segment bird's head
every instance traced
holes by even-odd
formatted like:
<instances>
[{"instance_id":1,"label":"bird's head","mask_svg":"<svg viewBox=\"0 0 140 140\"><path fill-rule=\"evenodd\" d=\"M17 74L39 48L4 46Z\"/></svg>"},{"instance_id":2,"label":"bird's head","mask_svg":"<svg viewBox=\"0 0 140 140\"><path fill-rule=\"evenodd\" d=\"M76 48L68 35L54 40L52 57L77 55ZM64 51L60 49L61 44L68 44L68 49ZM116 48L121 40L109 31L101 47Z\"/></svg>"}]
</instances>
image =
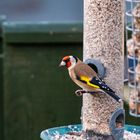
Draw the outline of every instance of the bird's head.
<instances>
[{"instance_id":1,"label":"bird's head","mask_svg":"<svg viewBox=\"0 0 140 140\"><path fill-rule=\"evenodd\" d=\"M78 58L74 56L70 55L71 56L67 56L63 57L63 58L59 66L66 66L67 68L71 68L75 66L78 60Z\"/></svg>"}]
</instances>

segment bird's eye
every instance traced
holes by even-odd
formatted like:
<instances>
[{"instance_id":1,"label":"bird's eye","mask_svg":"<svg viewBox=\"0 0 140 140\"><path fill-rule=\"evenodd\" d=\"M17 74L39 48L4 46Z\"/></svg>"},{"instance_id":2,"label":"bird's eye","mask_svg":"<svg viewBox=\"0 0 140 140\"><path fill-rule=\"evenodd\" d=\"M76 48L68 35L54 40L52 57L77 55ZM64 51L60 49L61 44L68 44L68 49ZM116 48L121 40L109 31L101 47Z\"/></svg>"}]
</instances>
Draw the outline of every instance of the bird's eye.
<instances>
[{"instance_id":1,"label":"bird's eye","mask_svg":"<svg viewBox=\"0 0 140 140\"><path fill-rule=\"evenodd\" d=\"M69 60L71 59L66 59L65 61L66 63L71 61Z\"/></svg>"}]
</instances>

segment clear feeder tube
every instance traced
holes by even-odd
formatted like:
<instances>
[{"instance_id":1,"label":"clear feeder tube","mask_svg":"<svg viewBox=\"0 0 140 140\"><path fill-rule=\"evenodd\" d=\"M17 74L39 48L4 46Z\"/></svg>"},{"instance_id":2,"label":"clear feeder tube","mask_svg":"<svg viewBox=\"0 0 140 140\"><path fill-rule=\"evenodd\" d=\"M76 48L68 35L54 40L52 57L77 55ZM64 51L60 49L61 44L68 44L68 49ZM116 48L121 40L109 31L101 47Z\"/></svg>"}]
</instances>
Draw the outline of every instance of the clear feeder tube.
<instances>
[{"instance_id":1,"label":"clear feeder tube","mask_svg":"<svg viewBox=\"0 0 140 140\"><path fill-rule=\"evenodd\" d=\"M129 111L130 115L137 117L140 117L140 0L126 0L126 11L125 16L126 22L125 20L126 28L126 43L127 51L128 69L128 77L129 95Z\"/></svg>"}]
</instances>

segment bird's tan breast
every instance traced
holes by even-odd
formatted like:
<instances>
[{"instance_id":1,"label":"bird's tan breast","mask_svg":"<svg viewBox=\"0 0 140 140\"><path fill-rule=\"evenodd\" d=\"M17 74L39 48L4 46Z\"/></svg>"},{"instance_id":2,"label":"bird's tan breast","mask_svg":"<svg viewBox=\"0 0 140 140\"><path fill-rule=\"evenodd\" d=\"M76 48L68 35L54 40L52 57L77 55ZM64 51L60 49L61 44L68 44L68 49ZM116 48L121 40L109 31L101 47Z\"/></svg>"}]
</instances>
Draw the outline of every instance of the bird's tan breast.
<instances>
[{"instance_id":1,"label":"bird's tan breast","mask_svg":"<svg viewBox=\"0 0 140 140\"><path fill-rule=\"evenodd\" d=\"M72 80L76 79L76 76L73 68L68 71L70 76Z\"/></svg>"}]
</instances>

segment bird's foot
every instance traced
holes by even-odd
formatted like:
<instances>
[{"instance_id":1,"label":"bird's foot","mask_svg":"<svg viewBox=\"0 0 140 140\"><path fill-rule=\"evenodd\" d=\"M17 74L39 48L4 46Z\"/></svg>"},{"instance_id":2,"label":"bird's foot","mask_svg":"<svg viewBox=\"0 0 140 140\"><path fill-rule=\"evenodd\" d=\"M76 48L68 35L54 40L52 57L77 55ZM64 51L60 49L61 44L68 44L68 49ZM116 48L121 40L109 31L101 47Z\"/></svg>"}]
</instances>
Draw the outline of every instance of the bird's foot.
<instances>
[{"instance_id":1,"label":"bird's foot","mask_svg":"<svg viewBox=\"0 0 140 140\"><path fill-rule=\"evenodd\" d=\"M81 96L85 93L87 92L84 90L76 90L75 93L77 96Z\"/></svg>"},{"instance_id":2,"label":"bird's foot","mask_svg":"<svg viewBox=\"0 0 140 140\"><path fill-rule=\"evenodd\" d=\"M97 92L91 91L79 90L76 90L75 93L77 96L81 96L85 93L94 94L99 92L95 91Z\"/></svg>"}]
</instances>

